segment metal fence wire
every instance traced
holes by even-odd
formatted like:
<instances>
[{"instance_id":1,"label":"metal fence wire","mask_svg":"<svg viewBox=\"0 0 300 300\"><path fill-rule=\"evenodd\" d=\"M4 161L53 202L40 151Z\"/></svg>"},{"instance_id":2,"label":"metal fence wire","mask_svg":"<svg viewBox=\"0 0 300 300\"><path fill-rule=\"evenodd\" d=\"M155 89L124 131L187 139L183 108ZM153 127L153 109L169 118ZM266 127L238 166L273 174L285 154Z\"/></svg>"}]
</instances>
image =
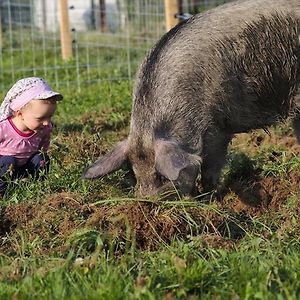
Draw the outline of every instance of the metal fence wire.
<instances>
[{"instance_id":1,"label":"metal fence wire","mask_svg":"<svg viewBox=\"0 0 300 300\"><path fill-rule=\"evenodd\" d=\"M60 17L60 0L0 0L0 85L1 91L6 90L14 81L27 76L42 76L58 88L63 86L77 88L102 81L129 80L133 78L137 68L146 52L166 32L165 21L165 10L164 1L158 0L93 0L89 1L75 0L65 0L68 4L68 19L70 26L72 49L72 57L67 60L62 60L60 30L62 21ZM179 7L178 13L184 18L207 9L231 0L184 0Z\"/></svg>"}]
</instances>

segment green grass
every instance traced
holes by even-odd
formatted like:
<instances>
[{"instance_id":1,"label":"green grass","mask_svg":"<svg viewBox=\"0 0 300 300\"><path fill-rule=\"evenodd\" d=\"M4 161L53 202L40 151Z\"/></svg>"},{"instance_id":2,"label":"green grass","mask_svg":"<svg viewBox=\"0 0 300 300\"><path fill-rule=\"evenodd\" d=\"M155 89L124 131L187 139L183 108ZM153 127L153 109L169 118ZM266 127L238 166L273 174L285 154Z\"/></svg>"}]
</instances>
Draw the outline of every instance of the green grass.
<instances>
[{"instance_id":1,"label":"green grass","mask_svg":"<svg viewBox=\"0 0 300 300\"><path fill-rule=\"evenodd\" d=\"M0 83L1 93L11 87L12 83L17 80L24 77L33 76L45 77L52 86L58 89L65 89L69 91L73 89L79 90L87 84L97 83L103 81L115 81L133 78L134 74L146 52L154 42L153 36L148 42L143 40L139 41L135 41L135 36L130 41L124 33L119 36L110 35L110 36L101 35L95 32L90 32L86 34L79 33L72 37L73 39L72 49L73 57L67 61L62 61L59 33L43 35L40 31L31 30L24 28L12 32L6 31L3 35L3 47L0 52Z\"/></svg>"},{"instance_id":2,"label":"green grass","mask_svg":"<svg viewBox=\"0 0 300 300\"><path fill-rule=\"evenodd\" d=\"M0 283L2 299L8 299L14 295L19 299L150 299L164 299L167 295L175 299L297 299L300 291L298 282L300 274L299 263L299 239L293 239L289 241L269 240L249 235L235 250L229 251L211 248L201 241L201 236L186 243L175 241L167 248L163 247L156 252L138 251L131 251L116 259L113 255L102 250L101 246L89 256L75 259L71 252L66 259L53 259L21 256L14 260L1 257L1 275L7 278Z\"/></svg>"}]
</instances>

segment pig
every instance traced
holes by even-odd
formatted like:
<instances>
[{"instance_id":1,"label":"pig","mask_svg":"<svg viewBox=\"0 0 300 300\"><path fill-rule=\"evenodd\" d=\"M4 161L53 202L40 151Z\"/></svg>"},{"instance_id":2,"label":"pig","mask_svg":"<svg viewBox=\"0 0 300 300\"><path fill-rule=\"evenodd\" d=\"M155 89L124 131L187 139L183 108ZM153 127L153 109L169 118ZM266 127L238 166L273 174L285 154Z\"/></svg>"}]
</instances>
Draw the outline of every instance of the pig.
<instances>
[{"instance_id":1,"label":"pig","mask_svg":"<svg viewBox=\"0 0 300 300\"><path fill-rule=\"evenodd\" d=\"M129 135L126 139L116 144L113 149L86 169L83 174L83 178L99 178L120 168L126 162L130 163L136 179L136 191L138 196L145 197L160 194L174 185L181 194L194 196L197 192L196 181L199 175L203 192L214 191L218 185L221 170L226 162L227 148L234 135L273 125L289 117L293 119L297 139L300 141L300 105L298 88L300 80L300 0L241 0L228 3L193 17L180 23L164 35L149 52L140 67L135 82Z\"/></svg>"}]
</instances>

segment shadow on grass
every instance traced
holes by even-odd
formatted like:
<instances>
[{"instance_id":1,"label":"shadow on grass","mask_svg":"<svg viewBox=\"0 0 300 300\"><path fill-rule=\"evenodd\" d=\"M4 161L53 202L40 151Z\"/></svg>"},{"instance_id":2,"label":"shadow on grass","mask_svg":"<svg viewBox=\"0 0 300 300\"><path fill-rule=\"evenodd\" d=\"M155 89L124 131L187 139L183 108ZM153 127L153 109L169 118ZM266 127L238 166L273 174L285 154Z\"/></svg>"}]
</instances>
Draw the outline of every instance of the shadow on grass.
<instances>
[{"instance_id":1,"label":"shadow on grass","mask_svg":"<svg viewBox=\"0 0 300 300\"><path fill-rule=\"evenodd\" d=\"M251 218L245 213L241 212L236 214L230 218L225 220L219 224L218 228L217 226L218 231L222 237L227 238L234 240L238 240L243 238L247 233L247 232L252 226L253 222Z\"/></svg>"},{"instance_id":2,"label":"shadow on grass","mask_svg":"<svg viewBox=\"0 0 300 300\"><path fill-rule=\"evenodd\" d=\"M11 220L7 220L4 216L4 209L0 214L0 237L5 236L7 234L9 234L13 226L13 224Z\"/></svg>"},{"instance_id":3,"label":"shadow on grass","mask_svg":"<svg viewBox=\"0 0 300 300\"><path fill-rule=\"evenodd\" d=\"M108 175L101 178L101 179L105 185L111 186L112 185L119 188L124 194L126 194L130 191L134 190L136 183L136 181L135 176L130 164L128 163L124 163L120 169Z\"/></svg>"},{"instance_id":4,"label":"shadow on grass","mask_svg":"<svg viewBox=\"0 0 300 300\"><path fill-rule=\"evenodd\" d=\"M75 123L68 123L70 124L56 125L55 127L64 134L67 134L77 132L82 132L84 128L84 126L83 124Z\"/></svg>"},{"instance_id":5,"label":"shadow on grass","mask_svg":"<svg viewBox=\"0 0 300 300\"><path fill-rule=\"evenodd\" d=\"M255 167L255 162L250 159L243 153L237 153L239 154L232 155L229 162L229 170L225 177L224 182L224 194L230 190L234 192L244 204L253 207L264 207L268 205L271 200L270 196L261 183L262 179L260 175L261 170L256 166Z\"/></svg>"}]
</instances>

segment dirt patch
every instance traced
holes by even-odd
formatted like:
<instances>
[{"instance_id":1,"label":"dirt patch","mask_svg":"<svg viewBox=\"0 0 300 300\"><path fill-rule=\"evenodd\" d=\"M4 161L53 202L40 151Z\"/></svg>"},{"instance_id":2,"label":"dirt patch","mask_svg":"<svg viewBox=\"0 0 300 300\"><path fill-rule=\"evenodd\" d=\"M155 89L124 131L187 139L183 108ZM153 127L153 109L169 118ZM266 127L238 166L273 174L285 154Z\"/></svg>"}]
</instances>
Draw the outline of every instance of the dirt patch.
<instances>
[{"instance_id":1,"label":"dirt patch","mask_svg":"<svg viewBox=\"0 0 300 300\"><path fill-rule=\"evenodd\" d=\"M156 204L150 203L141 203L133 201L133 203L114 206L112 207L104 207L96 208L91 216L87 221L87 226L92 226L124 242L135 242L139 248L148 249L153 249L159 243L169 243L172 237L186 232L186 229L179 219L173 218L163 210L160 210Z\"/></svg>"},{"instance_id":2,"label":"dirt patch","mask_svg":"<svg viewBox=\"0 0 300 300\"><path fill-rule=\"evenodd\" d=\"M300 155L300 148L297 142L295 134L290 124L285 124L280 127L281 131L280 133L278 128L271 128L267 131L261 130L257 130L250 133L244 133L236 135L232 143L232 148L242 150L247 153L252 154L263 152L267 148L273 147L282 149L289 155Z\"/></svg>"},{"instance_id":3,"label":"dirt patch","mask_svg":"<svg viewBox=\"0 0 300 300\"><path fill-rule=\"evenodd\" d=\"M109 243L113 241L119 248L134 244L137 248L153 250L163 244L169 244L176 236L185 239L189 236L201 234L209 234L229 236L236 238L241 238L241 232L235 235L236 228L231 227L235 222L244 223L241 219L223 214L218 211L196 206L176 208L172 206L167 206L162 203L132 201L128 203L116 205L106 205L98 207L85 204L83 200L78 195L62 193L49 198L44 204L23 203L9 206L5 209L0 226L1 237L9 236L11 239L3 239L0 250L13 254L19 251L18 243L13 243L21 237L17 236L21 230L27 241L42 241L41 245L34 251L41 254L67 250L72 246L68 241L73 234L82 229L90 229L98 232L102 239ZM232 229L232 233L225 232L224 227Z\"/></svg>"},{"instance_id":4,"label":"dirt patch","mask_svg":"<svg viewBox=\"0 0 300 300\"><path fill-rule=\"evenodd\" d=\"M276 216L280 212L284 215L285 206L289 198L299 194L300 178L298 172L292 172L283 177L274 177L270 176L254 181L236 180L228 186L222 198L218 200L213 199L213 205L203 205L195 200L188 200L188 206L185 201L172 203L163 201L149 202L133 200L129 202L110 204L104 202L100 205L93 205L77 193L59 193L50 197L42 203L25 202L15 205L8 206L2 213L0 224L0 251L13 254L20 252L18 239L25 238L28 242L41 241L40 245L33 250L38 254L67 253L74 244L70 243L70 238L83 229L93 231L93 236L84 237L89 240L96 239L98 235L106 244L114 243L115 247L121 250L134 244L138 249L156 250L161 244L169 244L175 238L187 239L198 236L205 236L208 243L214 247L224 247L244 237L247 231L251 229L253 224L252 217L259 218L265 215ZM291 225L288 211L282 219L282 227L279 223L277 228L285 228ZM93 249L93 241L89 243L89 250ZM295 209L295 213L300 210L298 205ZM19 237L21 231L24 237Z\"/></svg>"},{"instance_id":5,"label":"dirt patch","mask_svg":"<svg viewBox=\"0 0 300 300\"><path fill-rule=\"evenodd\" d=\"M300 171L295 161L295 167L288 164L300 156L300 147L297 142L295 134L290 123L288 122L277 127L272 127L267 131L261 130L257 130L247 134L239 134L234 138L231 146L234 158L238 157L232 167L237 169L233 175L233 180L225 183L226 187L223 193L223 201L230 205L231 208L236 211L246 211L254 216L259 216L266 210L278 211L286 202L289 197L299 196L300 190ZM271 166L271 170L270 175L261 169L264 164ZM272 167L274 171L272 174Z\"/></svg>"},{"instance_id":6,"label":"dirt patch","mask_svg":"<svg viewBox=\"0 0 300 300\"><path fill-rule=\"evenodd\" d=\"M267 176L256 181L248 180L242 180L231 183L223 193L222 203L234 211L239 212L245 211L252 216L259 216L267 210L270 211L279 211L286 203L289 197L292 197L300 194L300 177L298 172L291 172L281 177Z\"/></svg>"},{"instance_id":7,"label":"dirt patch","mask_svg":"<svg viewBox=\"0 0 300 300\"><path fill-rule=\"evenodd\" d=\"M94 230L107 243L113 242L120 250L129 245L135 244L137 248L142 249L154 250L163 244L168 244L175 238L187 239L193 236L204 235L207 242L214 247L229 244L228 239L232 241L241 239L252 224L251 217L261 215L267 210L278 210L285 201L289 194L288 189L278 189L273 186L279 184L269 178L260 182L271 200L264 205L253 206L245 203L240 195L230 200L228 195L220 202L215 202L215 208L198 205L191 202L191 206L178 207L171 205L166 205L162 202L140 202L134 200L128 203L111 205L92 206L88 204L77 194L60 193L51 197L41 204L23 203L7 207L3 213L0 226L0 237L8 236L12 239L3 239L0 249L6 253L15 253L19 251L17 243L13 243L21 237L17 236L21 230L27 241L42 240L41 245L34 250L39 254L48 254L54 252L68 252L72 246L69 242L70 237L82 229ZM299 180L295 178L295 183L299 184Z\"/></svg>"},{"instance_id":8,"label":"dirt patch","mask_svg":"<svg viewBox=\"0 0 300 300\"><path fill-rule=\"evenodd\" d=\"M88 250L92 250L96 243L96 239L100 236L103 242L107 244L113 243L120 250L134 244L139 249L156 249L163 244L168 244L175 238L181 238L188 241L195 237L200 237L203 245L214 247L226 248L243 238L248 230L252 230L253 218L281 215L276 226L280 230L288 230L292 225L290 213L286 208L289 198L299 197L300 177L299 170L293 169L281 174L266 175L246 158L248 154L255 155L261 151L265 154L263 159L273 159L276 166L277 148L271 153L264 150L271 143L275 143L276 147L283 147L288 159L294 157L300 153L294 137L288 131L283 133L281 139L263 132L238 137L234 142L232 147L241 150L248 149L236 162L231 171L231 178L224 183L224 187L219 200L213 199L213 204L203 205L192 199L188 200L189 206L185 201L179 202L150 202L134 200L125 202L120 201L113 204L105 203L105 199L109 197L103 188L101 195L96 192L85 199L78 193L58 193L46 199L41 203L25 202L14 205L10 205L3 210L0 221L0 250L9 255L18 253L22 239L38 245L27 251L34 251L39 254L60 253L68 252L75 245L72 241L78 232L85 230L83 234L78 237L76 244L84 242ZM77 152L66 154L65 162L76 164L76 157L84 157L93 145L92 154L102 155L106 150L90 141L86 141L83 135L77 135L73 132L68 132L68 139L72 142L70 148L74 148ZM91 126L95 130L106 130L101 126L104 122L101 115ZM298 214L300 210L300 205L296 203L292 214ZM91 205L92 201L103 200L101 205ZM125 131L118 134L125 136ZM64 151L59 147L56 151ZM111 185L110 181L107 186Z\"/></svg>"}]
</instances>

